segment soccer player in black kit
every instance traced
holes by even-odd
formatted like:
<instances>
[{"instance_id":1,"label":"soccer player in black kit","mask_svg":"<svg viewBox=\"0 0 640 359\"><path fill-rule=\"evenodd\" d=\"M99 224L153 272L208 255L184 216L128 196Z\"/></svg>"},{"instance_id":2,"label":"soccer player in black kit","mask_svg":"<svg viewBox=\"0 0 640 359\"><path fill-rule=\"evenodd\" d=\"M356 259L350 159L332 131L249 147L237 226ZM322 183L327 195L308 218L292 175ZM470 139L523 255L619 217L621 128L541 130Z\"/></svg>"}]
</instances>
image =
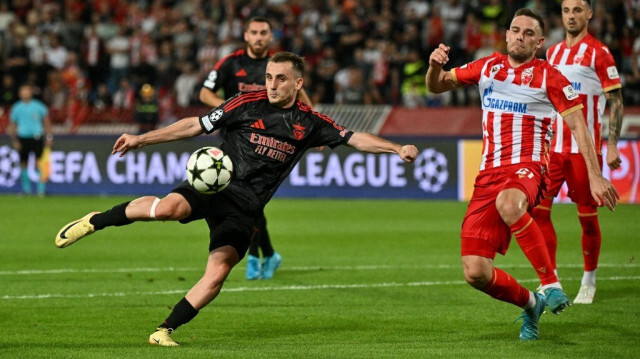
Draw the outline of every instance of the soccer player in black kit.
<instances>
[{"instance_id":1,"label":"soccer player in black kit","mask_svg":"<svg viewBox=\"0 0 640 359\"><path fill-rule=\"evenodd\" d=\"M266 66L270 56L269 45L273 38L271 22L265 17L253 17L246 22L244 37L247 47L236 51L220 60L214 67L204 82L199 95L201 102L213 108L217 107L225 101L216 94L221 88L227 98L232 96L239 92L248 92L265 90L265 76ZM259 279L271 279L282 261L282 256L273 249L266 225L266 219L263 213L257 225L258 230L249 247L246 272L246 278L250 280ZM302 88L298 94L298 98L307 105L312 106L310 99ZM262 251L263 260L260 264L260 250Z\"/></svg>"},{"instance_id":2,"label":"soccer player in black kit","mask_svg":"<svg viewBox=\"0 0 640 359\"><path fill-rule=\"evenodd\" d=\"M55 244L63 248L90 234L109 226L121 226L137 221L164 220L177 220L183 223L205 218L210 228L209 256L204 275L174 307L171 313L149 338L149 343L164 346L179 346L169 335L176 329L191 320L218 295L229 272L245 255L263 208L281 183L308 149L319 146L335 147L346 143L359 151L375 153L397 153L405 162L413 162L419 152L414 145L400 145L368 133L349 131L329 118L314 111L295 97L303 84L304 60L295 54L280 52L271 57L266 68L266 90L236 95L203 116L185 118L170 126L139 135L123 134L114 145L112 153L122 156L131 150L149 145L188 138L220 129L223 135L222 149L234 162L234 175L228 187L220 193L209 195L198 192L185 181L162 199L150 195L117 205L103 213L93 212L64 226L56 235Z\"/></svg>"}]
</instances>

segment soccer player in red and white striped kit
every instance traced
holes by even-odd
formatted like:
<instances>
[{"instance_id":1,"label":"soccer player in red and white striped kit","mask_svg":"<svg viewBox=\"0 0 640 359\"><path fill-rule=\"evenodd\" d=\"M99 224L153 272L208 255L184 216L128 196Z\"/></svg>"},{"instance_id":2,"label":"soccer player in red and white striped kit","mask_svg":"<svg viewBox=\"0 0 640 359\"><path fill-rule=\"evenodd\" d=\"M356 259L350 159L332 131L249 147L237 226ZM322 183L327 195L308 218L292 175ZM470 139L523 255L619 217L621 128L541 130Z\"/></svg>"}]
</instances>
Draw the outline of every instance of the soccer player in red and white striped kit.
<instances>
[{"instance_id":1,"label":"soccer player in red and white striped kit","mask_svg":"<svg viewBox=\"0 0 640 359\"><path fill-rule=\"evenodd\" d=\"M602 169L602 137L601 126L606 104L610 106L609 125L609 136L607 146L607 164L612 170L620 167L621 161L617 147L623 115L623 107L620 78L612 55L607 47L588 33L588 23L592 15L590 0L563 0L562 5L562 17L566 35L564 41L554 45L547 50L547 60L571 81L584 106L583 112L591 139L594 143L599 165ZM585 161L580 154L576 140L560 116L554 125L555 136L552 141L549 167L551 182L545 197L534 211L534 216L545 238L552 263L556 269L557 238L550 216L553 198L557 196L563 183L567 183L569 196L577 206L579 219L582 229L581 241L584 263L584 271L579 292L573 303L592 304L596 289L596 273L601 245L601 233L598 219L597 204L591 194Z\"/></svg>"},{"instance_id":2,"label":"soccer player in red and white striped kit","mask_svg":"<svg viewBox=\"0 0 640 359\"><path fill-rule=\"evenodd\" d=\"M581 110L583 106L569 81L556 69L546 62L536 58L535 53L544 43L544 24L539 14L529 9L519 9L506 32L507 55L497 53L449 71L442 71L443 64L447 64L449 47L441 44L430 56L426 82L430 91L439 93L470 84L478 84L483 110L483 151L480 171L475 181L473 194L462 225L461 238L461 253L465 279L470 285L496 299L521 307L523 322L520 332L520 340L534 340L539 338L539 319L547 304L555 315L571 304L554 272L542 233L530 214L542 196L547 180L548 147L551 139L551 126L559 111L578 140L578 145L587 163L592 193L612 210L619 196L609 181L602 177L592 142L589 137ZM496 253L506 254L512 233L535 270L543 286L544 295L530 291L518 283L511 275L493 265Z\"/></svg>"}]
</instances>

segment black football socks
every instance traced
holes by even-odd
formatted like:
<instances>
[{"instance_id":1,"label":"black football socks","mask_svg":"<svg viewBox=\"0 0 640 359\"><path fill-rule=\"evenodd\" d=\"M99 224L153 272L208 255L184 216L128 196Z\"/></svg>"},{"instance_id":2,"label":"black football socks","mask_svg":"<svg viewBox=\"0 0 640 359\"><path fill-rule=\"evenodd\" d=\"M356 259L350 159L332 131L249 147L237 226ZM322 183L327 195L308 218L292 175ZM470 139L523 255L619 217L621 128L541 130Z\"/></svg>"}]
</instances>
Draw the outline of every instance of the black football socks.
<instances>
[{"instance_id":1,"label":"black football socks","mask_svg":"<svg viewBox=\"0 0 640 359\"><path fill-rule=\"evenodd\" d=\"M252 237L252 239L249 246L248 254L259 258L260 256L259 251L259 247L260 235L258 232L253 239Z\"/></svg>"},{"instance_id":2,"label":"black football socks","mask_svg":"<svg viewBox=\"0 0 640 359\"><path fill-rule=\"evenodd\" d=\"M187 301L184 296L174 307L167 319L158 327L171 329L175 330L180 326L187 323L195 317L199 312Z\"/></svg>"},{"instance_id":3,"label":"black football socks","mask_svg":"<svg viewBox=\"0 0 640 359\"><path fill-rule=\"evenodd\" d=\"M274 250L271 243L269 234L267 230L266 221L266 217L262 216L258 223L259 230L255 239L260 248L262 252L263 257L270 257L274 255Z\"/></svg>"},{"instance_id":4,"label":"black football socks","mask_svg":"<svg viewBox=\"0 0 640 359\"><path fill-rule=\"evenodd\" d=\"M96 230L102 229L108 226L120 226L129 224L133 222L129 219L126 216L125 210L130 201L128 202L122 203L115 206L111 209L104 212L98 213L90 218L90 222Z\"/></svg>"}]
</instances>

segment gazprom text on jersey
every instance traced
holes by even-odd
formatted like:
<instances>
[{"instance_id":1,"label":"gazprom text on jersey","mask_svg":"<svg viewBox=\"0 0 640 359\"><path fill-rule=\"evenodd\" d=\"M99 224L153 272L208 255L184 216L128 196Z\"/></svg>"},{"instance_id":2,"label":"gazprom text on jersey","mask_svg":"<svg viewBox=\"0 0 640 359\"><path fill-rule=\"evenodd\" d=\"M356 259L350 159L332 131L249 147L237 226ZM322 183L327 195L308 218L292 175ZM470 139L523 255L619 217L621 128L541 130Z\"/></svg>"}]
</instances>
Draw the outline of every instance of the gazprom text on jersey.
<instances>
[{"instance_id":1,"label":"gazprom text on jersey","mask_svg":"<svg viewBox=\"0 0 640 359\"><path fill-rule=\"evenodd\" d=\"M523 114L527 112L527 104L521 103L505 100L486 97L483 102L484 107L492 109L507 111L512 112L523 113Z\"/></svg>"}]
</instances>

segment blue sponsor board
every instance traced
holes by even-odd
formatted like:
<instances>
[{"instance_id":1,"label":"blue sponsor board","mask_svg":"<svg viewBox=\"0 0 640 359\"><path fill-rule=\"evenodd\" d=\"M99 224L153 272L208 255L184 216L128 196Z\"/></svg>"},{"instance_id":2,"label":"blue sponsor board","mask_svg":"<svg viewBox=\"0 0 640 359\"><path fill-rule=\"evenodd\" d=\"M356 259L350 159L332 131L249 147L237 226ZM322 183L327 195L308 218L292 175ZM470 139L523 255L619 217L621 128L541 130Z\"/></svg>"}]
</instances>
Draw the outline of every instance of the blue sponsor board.
<instances>
[{"instance_id":1,"label":"blue sponsor board","mask_svg":"<svg viewBox=\"0 0 640 359\"><path fill-rule=\"evenodd\" d=\"M50 157L50 174L46 189L47 194L119 195L126 194L140 195L149 194L165 194L186 178L185 168L189 156L195 149L212 144L211 140L206 141L206 137L199 141L189 140L146 147L140 150L132 151L123 157L110 154L116 137L106 136L56 136ZM0 141L0 193L21 193L19 160L17 152L10 148L7 141ZM29 176L33 182L37 181L35 159L33 155L29 159L28 168Z\"/></svg>"},{"instance_id":2,"label":"blue sponsor board","mask_svg":"<svg viewBox=\"0 0 640 359\"><path fill-rule=\"evenodd\" d=\"M415 143L419 150L419 154L415 163L404 163L396 154L372 154L362 153L346 146L339 147L334 150L309 151L283 183L276 194L291 197L327 197L350 198L428 198L451 199L457 198L457 154L456 141L428 141L422 140Z\"/></svg>"},{"instance_id":3,"label":"blue sponsor board","mask_svg":"<svg viewBox=\"0 0 640 359\"><path fill-rule=\"evenodd\" d=\"M420 198L457 199L458 161L456 140L433 141L427 140L410 141L419 148L419 155L415 163L405 163L395 154L371 154L361 153L347 146L340 146L333 151L327 148L321 151L313 150L308 152L281 186L276 195L289 197L380 198ZM219 145L219 138L203 136L193 139L146 147L129 153L123 157L110 154L115 138L103 136L58 136L51 152L50 163L50 175L47 187L47 194L124 195L166 194L177 184L185 179L185 167L190 154L198 148L205 146ZM21 193L18 153L9 146L8 138L4 137L0 144L0 193ZM38 179L35 170L35 159L32 155L28 165L30 177L34 182Z\"/></svg>"}]
</instances>

